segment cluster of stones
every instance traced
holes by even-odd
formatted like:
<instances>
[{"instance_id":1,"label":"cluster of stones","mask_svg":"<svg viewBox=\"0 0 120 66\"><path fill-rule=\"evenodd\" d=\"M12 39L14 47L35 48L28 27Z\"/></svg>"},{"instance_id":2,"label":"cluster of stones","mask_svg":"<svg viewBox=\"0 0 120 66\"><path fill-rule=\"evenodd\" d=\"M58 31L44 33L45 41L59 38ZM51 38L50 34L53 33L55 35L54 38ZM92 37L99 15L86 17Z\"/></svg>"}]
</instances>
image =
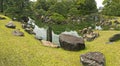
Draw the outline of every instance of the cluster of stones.
<instances>
[{"instance_id":1,"label":"cluster of stones","mask_svg":"<svg viewBox=\"0 0 120 66\"><path fill-rule=\"evenodd\" d=\"M11 28L16 30L14 30L13 29L12 34L16 36L24 36L24 33L20 31L20 29L15 29L16 28L16 25L11 21L9 22L5 25L7 28Z\"/></svg>"},{"instance_id":2,"label":"cluster of stones","mask_svg":"<svg viewBox=\"0 0 120 66\"><path fill-rule=\"evenodd\" d=\"M120 22L117 20L112 21L114 20L101 20L101 21L96 23L96 26L98 26L105 27L103 26L109 27L107 28L111 30L118 29L119 28ZM103 27L103 29L104 29L104 28Z\"/></svg>"},{"instance_id":3,"label":"cluster of stones","mask_svg":"<svg viewBox=\"0 0 120 66\"><path fill-rule=\"evenodd\" d=\"M26 22L22 22L22 27L27 33L31 34L35 34L33 31L33 30L35 26Z\"/></svg>"},{"instance_id":4,"label":"cluster of stones","mask_svg":"<svg viewBox=\"0 0 120 66\"><path fill-rule=\"evenodd\" d=\"M77 51L85 49L85 43L83 38L82 37L78 37L66 34L60 34L59 39L59 40L61 47L62 48L66 50L73 51ZM80 64L81 62L83 66L105 66L105 58L103 54L104 53L98 52L90 52L80 55Z\"/></svg>"},{"instance_id":5,"label":"cluster of stones","mask_svg":"<svg viewBox=\"0 0 120 66\"><path fill-rule=\"evenodd\" d=\"M98 37L99 37L99 33L94 32L92 29L92 27L87 27L89 28L85 28L79 32L83 35L84 40L89 41L91 41Z\"/></svg>"},{"instance_id":6,"label":"cluster of stones","mask_svg":"<svg viewBox=\"0 0 120 66\"><path fill-rule=\"evenodd\" d=\"M84 36L82 37L78 37L66 34L60 34L59 37L60 47L66 50L73 51L77 51L85 49L85 44L84 40L91 41L98 37L99 35L99 34L94 32L91 27L87 27L89 28L85 28L79 32ZM105 66L105 58L103 54L104 53L98 52L90 52L80 55L80 62L81 62L83 66ZM22 24L22 28L27 32L30 34L34 34L33 30L34 28L35 27L31 24L26 23L27 21L25 23L25 20ZM54 44L51 42L49 42L53 40L45 41L46 40L41 40L41 42L44 46L58 48L59 46ZM120 34L117 34L113 35L113 36L109 38L109 42L112 42L120 40ZM13 31L12 34L16 36L24 36L24 33L19 30L21 29L17 29ZM16 27L16 25L11 21L5 25L8 29L9 28L15 29ZM52 34L52 32L48 30L48 33L51 34Z\"/></svg>"},{"instance_id":7,"label":"cluster of stones","mask_svg":"<svg viewBox=\"0 0 120 66\"><path fill-rule=\"evenodd\" d=\"M32 34L36 34L33 32L34 26L33 25L25 23L24 24L23 22L22 27L27 33Z\"/></svg>"}]
</instances>

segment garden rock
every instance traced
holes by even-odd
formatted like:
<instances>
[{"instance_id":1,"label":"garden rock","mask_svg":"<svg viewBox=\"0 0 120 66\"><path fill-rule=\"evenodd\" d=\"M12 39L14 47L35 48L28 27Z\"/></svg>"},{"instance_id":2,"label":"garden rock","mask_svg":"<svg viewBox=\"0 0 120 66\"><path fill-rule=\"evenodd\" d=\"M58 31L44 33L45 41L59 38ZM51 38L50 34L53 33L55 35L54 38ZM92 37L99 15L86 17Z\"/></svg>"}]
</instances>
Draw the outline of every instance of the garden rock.
<instances>
[{"instance_id":1,"label":"garden rock","mask_svg":"<svg viewBox=\"0 0 120 66\"><path fill-rule=\"evenodd\" d=\"M84 49L85 49L85 44L83 38L77 37L71 35L65 34L60 34L59 39L60 44L61 48L66 49L64 50L77 51Z\"/></svg>"},{"instance_id":2,"label":"garden rock","mask_svg":"<svg viewBox=\"0 0 120 66\"><path fill-rule=\"evenodd\" d=\"M15 29L16 27L16 25L12 22L10 22L5 25L6 27Z\"/></svg>"},{"instance_id":3,"label":"garden rock","mask_svg":"<svg viewBox=\"0 0 120 66\"><path fill-rule=\"evenodd\" d=\"M84 40L88 41L92 41L98 37L99 37L99 33L94 32L92 28L93 27L87 27L89 28L85 28L79 32L83 35Z\"/></svg>"},{"instance_id":4,"label":"garden rock","mask_svg":"<svg viewBox=\"0 0 120 66\"><path fill-rule=\"evenodd\" d=\"M84 40L89 41L91 41L98 37L99 37L99 33L96 33L95 32L88 34L84 34L83 36Z\"/></svg>"},{"instance_id":5,"label":"garden rock","mask_svg":"<svg viewBox=\"0 0 120 66\"><path fill-rule=\"evenodd\" d=\"M24 33L22 32L18 29L16 31L15 29L12 33L13 35L18 36L24 36Z\"/></svg>"},{"instance_id":6,"label":"garden rock","mask_svg":"<svg viewBox=\"0 0 120 66\"><path fill-rule=\"evenodd\" d=\"M80 61L82 62L83 66L105 66L105 58L103 54L99 52L89 52L80 56Z\"/></svg>"},{"instance_id":7,"label":"garden rock","mask_svg":"<svg viewBox=\"0 0 120 66\"><path fill-rule=\"evenodd\" d=\"M42 45L49 47L58 48L59 48L59 46L54 44L49 41L41 40Z\"/></svg>"},{"instance_id":8,"label":"garden rock","mask_svg":"<svg viewBox=\"0 0 120 66\"><path fill-rule=\"evenodd\" d=\"M32 28L25 28L25 31L30 34L36 34L34 33Z\"/></svg>"},{"instance_id":9,"label":"garden rock","mask_svg":"<svg viewBox=\"0 0 120 66\"><path fill-rule=\"evenodd\" d=\"M109 38L109 42L114 42L120 40L120 33L118 34L116 34Z\"/></svg>"}]
</instances>

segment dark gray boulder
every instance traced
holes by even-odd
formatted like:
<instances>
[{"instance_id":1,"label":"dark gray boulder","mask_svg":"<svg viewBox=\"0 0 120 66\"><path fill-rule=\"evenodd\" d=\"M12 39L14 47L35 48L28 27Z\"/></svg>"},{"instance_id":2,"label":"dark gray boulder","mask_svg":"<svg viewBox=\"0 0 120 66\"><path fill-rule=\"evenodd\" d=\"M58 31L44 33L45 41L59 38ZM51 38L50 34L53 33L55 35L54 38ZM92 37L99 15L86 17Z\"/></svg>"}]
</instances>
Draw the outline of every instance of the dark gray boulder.
<instances>
[{"instance_id":1,"label":"dark gray boulder","mask_svg":"<svg viewBox=\"0 0 120 66\"><path fill-rule=\"evenodd\" d=\"M89 52L80 56L80 62L82 62L83 66L105 66L105 58L103 54L99 52Z\"/></svg>"},{"instance_id":2,"label":"dark gray boulder","mask_svg":"<svg viewBox=\"0 0 120 66\"><path fill-rule=\"evenodd\" d=\"M109 42L114 42L120 40L120 33L118 34L116 34L109 38Z\"/></svg>"},{"instance_id":3,"label":"dark gray boulder","mask_svg":"<svg viewBox=\"0 0 120 66\"><path fill-rule=\"evenodd\" d=\"M64 34L60 34L59 39L60 44L61 48L66 49L64 50L77 51L84 49L85 49L85 44L83 38L77 37L70 35Z\"/></svg>"},{"instance_id":4,"label":"dark gray boulder","mask_svg":"<svg viewBox=\"0 0 120 66\"><path fill-rule=\"evenodd\" d=\"M24 36L24 33L22 32L18 29L16 31L15 29L12 33L13 35L18 36Z\"/></svg>"},{"instance_id":5,"label":"dark gray boulder","mask_svg":"<svg viewBox=\"0 0 120 66\"><path fill-rule=\"evenodd\" d=\"M10 22L5 25L7 28L11 28L15 29L16 27L16 25L12 22Z\"/></svg>"}]
</instances>

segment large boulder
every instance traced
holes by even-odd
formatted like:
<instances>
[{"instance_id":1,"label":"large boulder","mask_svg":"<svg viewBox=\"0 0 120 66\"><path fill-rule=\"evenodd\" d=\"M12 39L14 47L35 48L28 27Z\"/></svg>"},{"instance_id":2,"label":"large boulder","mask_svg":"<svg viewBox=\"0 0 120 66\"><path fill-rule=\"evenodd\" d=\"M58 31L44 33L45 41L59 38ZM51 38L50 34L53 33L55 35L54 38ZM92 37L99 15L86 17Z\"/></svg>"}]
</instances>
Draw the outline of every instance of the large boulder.
<instances>
[{"instance_id":1,"label":"large boulder","mask_svg":"<svg viewBox=\"0 0 120 66\"><path fill-rule=\"evenodd\" d=\"M18 29L16 31L15 29L12 33L13 35L18 36L24 36L24 33L22 32Z\"/></svg>"},{"instance_id":2,"label":"large boulder","mask_svg":"<svg viewBox=\"0 0 120 66\"><path fill-rule=\"evenodd\" d=\"M6 27L15 29L16 27L16 25L12 22L11 21L5 25Z\"/></svg>"},{"instance_id":3,"label":"large boulder","mask_svg":"<svg viewBox=\"0 0 120 66\"><path fill-rule=\"evenodd\" d=\"M120 33L118 34L116 34L109 38L109 42L112 42L120 40Z\"/></svg>"},{"instance_id":4,"label":"large boulder","mask_svg":"<svg viewBox=\"0 0 120 66\"><path fill-rule=\"evenodd\" d=\"M99 52L89 52L80 56L80 61L82 62L83 66L105 66L105 58L103 54Z\"/></svg>"},{"instance_id":5,"label":"large boulder","mask_svg":"<svg viewBox=\"0 0 120 66\"><path fill-rule=\"evenodd\" d=\"M85 44L83 38L79 37L71 36L73 35L64 34L60 34L59 39L60 44L61 48L66 49L64 50L76 51L80 50L85 49Z\"/></svg>"}]
</instances>

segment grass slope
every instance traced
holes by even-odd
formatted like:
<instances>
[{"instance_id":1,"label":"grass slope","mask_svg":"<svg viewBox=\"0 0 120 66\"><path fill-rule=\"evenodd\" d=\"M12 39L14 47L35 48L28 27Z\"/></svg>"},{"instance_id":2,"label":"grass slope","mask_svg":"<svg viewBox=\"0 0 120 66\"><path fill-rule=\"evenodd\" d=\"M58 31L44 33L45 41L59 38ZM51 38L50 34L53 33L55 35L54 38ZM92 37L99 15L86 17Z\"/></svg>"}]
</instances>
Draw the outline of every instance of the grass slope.
<instances>
[{"instance_id":1,"label":"grass slope","mask_svg":"<svg viewBox=\"0 0 120 66\"><path fill-rule=\"evenodd\" d=\"M14 30L4 27L6 26L4 25L12 19L7 18L6 20L0 20L0 66L83 66L80 63L79 57L81 53L82 54L91 51L98 51L104 53L104 54L106 58L106 66L119 66L120 64L120 46L120 41L115 42L112 44L105 44L105 42L107 42L109 37L114 34L119 33L119 31L99 31L100 35L101 36L94 41L90 42L86 42L86 49L81 51L75 52L70 51L66 51L60 48L59 49L55 48L46 47L42 46L40 42L36 40L35 40L33 36L26 33L21 27L20 23L18 22L13 22L17 25L17 29L18 28L25 33L25 37L20 37L14 36L10 33ZM1 14L0 16L2 16Z\"/></svg>"}]
</instances>

